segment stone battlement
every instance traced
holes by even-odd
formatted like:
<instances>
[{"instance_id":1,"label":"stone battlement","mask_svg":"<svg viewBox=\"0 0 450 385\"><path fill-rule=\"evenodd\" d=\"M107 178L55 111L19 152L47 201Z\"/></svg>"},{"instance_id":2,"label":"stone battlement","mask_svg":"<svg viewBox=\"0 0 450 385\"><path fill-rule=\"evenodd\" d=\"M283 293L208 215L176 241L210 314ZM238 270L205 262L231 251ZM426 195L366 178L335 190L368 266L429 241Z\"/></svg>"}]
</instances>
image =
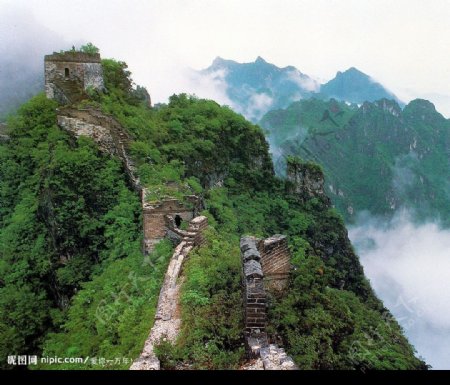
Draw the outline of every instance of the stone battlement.
<instances>
[{"instance_id":1,"label":"stone battlement","mask_svg":"<svg viewBox=\"0 0 450 385\"><path fill-rule=\"evenodd\" d=\"M54 53L51 55L46 55L44 59L45 77L45 89L47 98L55 100L61 104L66 105L70 105L75 104L87 97L87 91L91 90L104 91L104 87L103 72L100 55L98 54L89 54L77 51L67 51L62 53Z\"/></svg>"},{"instance_id":2,"label":"stone battlement","mask_svg":"<svg viewBox=\"0 0 450 385\"><path fill-rule=\"evenodd\" d=\"M143 221L144 239L144 253L149 254L153 249L154 245L167 236L177 245L185 235L183 231L190 232L191 226L197 226L196 222L190 222L198 214L201 201L198 197L193 195L184 197L188 203L184 203L177 199L173 198L168 198L157 202L149 203L145 201L146 190L145 187L142 191ZM189 228L185 230L180 229L181 222L189 222Z\"/></svg>"},{"instance_id":3,"label":"stone battlement","mask_svg":"<svg viewBox=\"0 0 450 385\"><path fill-rule=\"evenodd\" d=\"M66 51L61 53L55 52L49 55L45 55L44 60L46 62L64 62L85 63L101 63L101 58L99 53L89 54L84 52L76 51Z\"/></svg>"},{"instance_id":4,"label":"stone battlement","mask_svg":"<svg viewBox=\"0 0 450 385\"><path fill-rule=\"evenodd\" d=\"M280 287L272 287L265 282L266 272L270 276L274 274L282 274L281 280L286 283L289 270L285 273L285 269L290 269L286 237L282 235L276 235L267 239L262 240L251 236L241 237L240 244L243 272L244 305L245 338L247 351L251 359L257 359L256 368L267 370L293 370L298 369L291 357L287 356L284 349L269 343L266 332L267 320L267 298L265 286L276 289ZM285 288L284 284L280 286Z\"/></svg>"},{"instance_id":5,"label":"stone battlement","mask_svg":"<svg viewBox=\"0 0 450 385\"><path fill-rule=\"evenodd\" d=\"M279 234L266 239L260 239L250 236L242 237L240 243L243 271L245 321L246 333L250 335L264 331L266 326L266 304L267 306L266 290L271 290L282 291L287 287L290 269L290 255L286 236Z\"/></svg>"},{"instance_id":6,"label":"stone battlement","mask_svg":"<svg viewBox=\"0 0 450 385\"><path fill-rule=\"evenodd\" d=\"M261 255L257 249L256 238L252 237L242 237L240 243L241 252L243 267L244 305L244 311L245 331L248 336L258 335L264 331L266 327L266 309L267 303L266 294L263 281L264 276L261 264Z\"/></svg>"}]
</instances>

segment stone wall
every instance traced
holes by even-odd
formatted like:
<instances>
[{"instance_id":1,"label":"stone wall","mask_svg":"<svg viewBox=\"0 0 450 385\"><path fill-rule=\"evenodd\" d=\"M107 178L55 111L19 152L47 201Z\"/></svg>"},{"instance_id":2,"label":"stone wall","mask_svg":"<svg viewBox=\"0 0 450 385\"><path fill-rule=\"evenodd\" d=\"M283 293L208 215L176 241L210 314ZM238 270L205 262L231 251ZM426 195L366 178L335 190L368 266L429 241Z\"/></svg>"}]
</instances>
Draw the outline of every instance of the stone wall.
<instances>
[{"instance_id":1,"label":"stone wall","mask_svg":"<svg viewBox=\"0 0 450 385\"><path fill-rule=\"evenodd\" d=\"M144 188L142 193L143 207L143 220L144 242L144 253L148 254L153 250L153 246L168 235L175 243L185 236L183 235L174 223L174 219L178 215L183 221L188 222L195 217L199 210L200 201L198 197L194 196L186 196L188 204L184 204L177 199L170 198L156 202L145 202L145 190Z\"/></svg>"},{"instance_id":2,"label":"stone wall","mask_svg":"<svg viewBox=\"0 0 450 385\"><path fill-rule=\"evenodd\" d=\"M241 254L243 266L244 307L244 313L245 331L248 336L262 333L266 327L266 295L263 282L263 272L261 264L261 255L257 249L256 238L252 237L243 237L240 242Z\"/></svg>"},{"instance_id":3,"label":"stone wall","mask_svg":"<svg viewBox=\"0 0 450 385\"><path fill-rule=\"evenodd\" d=\"M245 338L247 351L251 359L256 359L255 363L251 364L247 369L277 370L295 370L297 367L291 357L287 355L283 349L274 344L270 344L266 333L267 319L267 314L266 277L265 266L269 275L273 276L283 271L283 283L286 279L284 271L291 265L286 264L286 257L289 257L286 236L277 235L265 240L261 240L251 236L241 237L240 245L243 269L244 318L245 328ZM277 282L280 278L275 278L268 282Z\"/></svg>"},{"instance_id":4,"label":"stone wall","mask_svg":"<svg viewBox=\"0 0 450 385\"><path fill-rule=\"evenodd\" d=\"M48 98L57 100L61 104L70 104L75 103L82 99L86 96L84 91L90 88L98 90L104 90L103 71L99 54L91 55L80 52L66 52L61 54L56 53L45 56L45 90Z\"/></svg>"},{"instance_id":5,"label":"stone wall","mask_svg":"<svg viewBox=\"0 0 450 385\"><path fill-rule=\"evenodd\" d=\"M170 239L174 244L178 244L183 241L185 241L196 245L200 245L204 243L203 231L207 226L207 221L203 221L204 216L197 217L191 220L187 229L183 230L177 227L174 218L170 215L166 216L167 224L167 230L166 237Z\"/></svg>"},{"instance_id":6,"label":"stone wall","mask_svg":"<svg viewBox=\"0 0 450 385\"><path fill-rule=\"evenodd\" d=\"M266 290L274 290L281 291L287 288L290 269L290 253L288 247L286 236L278 234L266 239L260 239L250 236L242 237L240 243L243 266L244 294L245 324L247 333L251 334L265 330L266 322Z\"/></svg>"},{"instance_id":7,"label":"stone wall","mask_svg":"<svg viewBox=\"0 0 450 385\"><path fill-rule=\"evenodd\" d=\"M269 238L261 240L257 240L257 248L261 256L261 263L264 276L264 280L266 288L280 291L285 289L288 283L289 273L291 268L290 259L290 254L286 236L278 234Z\"/></svg>"},{"instance_id":8,"label":"stone wall","mask_svg":"<svg viewBox=\"0 0 450 385\"><path fill-rule=\"evenodd\" d=\"M99 53L91 54L79 51L67 51L62 53L55 52L52 54L45 56L44 60L54 62L64 62L85 63L101 63L101 58Z\"/></svg>"}]
</instances>

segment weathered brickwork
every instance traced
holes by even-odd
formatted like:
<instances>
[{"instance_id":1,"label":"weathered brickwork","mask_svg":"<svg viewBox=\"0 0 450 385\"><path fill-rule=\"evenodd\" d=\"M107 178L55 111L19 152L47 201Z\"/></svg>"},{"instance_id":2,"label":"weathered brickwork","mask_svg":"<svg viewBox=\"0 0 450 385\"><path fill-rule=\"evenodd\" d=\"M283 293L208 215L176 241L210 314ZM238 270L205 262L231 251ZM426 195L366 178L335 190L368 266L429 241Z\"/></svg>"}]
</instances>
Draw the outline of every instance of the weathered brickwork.
<instances>
[{"instance_id":1,"label":"weathered brickwork","mask_svg":"<svg viewBox=\"0 0 450 385\"><path fill-rule=\"evenodd\" d=\"M256 363L245 369L280 370L293 370L297 368L292 359L285 353L283 349L269 343L266 331L267 321L267 302L266 287L273 288L274 283L278 284L277 288L285 288L290 267L289 260L289 254L286 237L282 235L277 235L265 240L258 239L250 236L242 237L240 243L243 273L244 314L246 347L250 358L256 359ZM266 281L266 270L270 280Z\"/></svg>"},{"instance_id":2,"label":"weathered brickwork","mask_svg":"<svg viewBox=\"0 0 450 385\"><path fill-rule=\"evenodd\" d=\"M266 239L260 239L253 237L243 237L240 244L243 266L243 271L245 294L244 302L245 308L245 315L246 331L252 334L254 330L264 331L266 322L266 289L273 290L283 290L287 287L290 269L290 255L286 236L282 235L275 235Z\"/></svg>"},{"instance_id":3,"label":"weathered brickwork","mask_svg":"<svg viewBox=\"0 0 450 385\"><path fill-rule=\"evenodd\" d=\"M266 288L277 290L283 290L287 287L290 269L291 268L290 261L290 254L286 236L278 234L266 239L261 240L257 240L257 247L261 257L261 262Z\"/></svg>"},{"instance_id":4,"label":"weathered brickwork","mask_svg":"<svg viewBox=\"0 0 450 385\"><path fill-rule=\"evenodd\" d=\"M85 91L89 89L104 90L104 84L100 54L88 54L76 51L70 52L58 53L45 56L45 90L48 98L57 100L60 104L69 104L77 102L85 97Z\"/></svg>"},{"instance_id":5,"label":"weathered brickwork","mask_svg":"<svg viewBox=\"0 0 450 385\"><path fill-rule=\"evenodd\" d=\"M154 245L167 236L176 243L179 243L180 239L185 236L175 223L175 218L178 217L180 221L188 222L195 217L199 210L200 200L195 196L189 196L185 199L189 202L185 205L177 199L167 199L152 203L145 202L145 189L143 189L143 219L144 241L144 253L149 254L153 249Z\"/></svg>"},{"instance_id":6,"label":"weathered brickwork","mask_svg":"<svg viewBox=\"0 0 450 385\"><path fill-rule=\"evenodd\" d=\"M242 237L240 243L243 266L244 305L245 329L247 335L251 335L260 333L264 331L266 327L266 295L263 282L263 271L261 265L261 256L257 248L256 239L252 237Z\"/></svg>"}]
</instances>

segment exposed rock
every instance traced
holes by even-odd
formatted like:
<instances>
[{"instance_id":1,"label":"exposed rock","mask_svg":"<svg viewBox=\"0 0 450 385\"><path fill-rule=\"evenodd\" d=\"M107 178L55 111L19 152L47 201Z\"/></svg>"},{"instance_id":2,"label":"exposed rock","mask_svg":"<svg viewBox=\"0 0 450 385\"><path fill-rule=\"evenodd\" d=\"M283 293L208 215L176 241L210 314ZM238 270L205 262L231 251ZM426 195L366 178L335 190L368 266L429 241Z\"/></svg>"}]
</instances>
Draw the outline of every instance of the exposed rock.
<instances>
[{"instance_id":1,"label":"exposed rock","mask_svg":"<svg viewBox=\"0 0 450 385\"><path fill-rule=\"evenodd\" d=\"M272 344L267 347L263 347L260 351L260 355L264 366L264 370L298 370L298 368L295 364L291 357L286 354L283 348L278 347Z\"/></svg>"},{"instance_id":2,"label":"exposed rock","mask_svg":"<svg viewBox=\"0 0 450 385\"><path fill-rule=\"evenodd\" d=\"M65 107L57 110L57 121L59 126L78 137L85 136L92 138L99 147L102 152L119 157L122 161L125 170L133 186L137 191L141 191L141 185L136 173L136 168L127 153L128 145L131 139L125 129L113 117L98 110L92 109L79 110L73 108Z\"/></svg>"},{"instance_id":3,"label":"exposed rock","mask_svg":"<svg viewBox=\"0 0 450 385\"><path fill-rule=\"evenodd\" d=\"M294 193L306 198L312 198L320 196L325 196L324 187L324 176L318 165L296 162L287 162L287 180L291 182L291 193Z\"/></svg>"},{"instance_id":4,"label":"exposed rock","mask_svg":"<svg viewBox=\"0 0 450 385\"><path fill-rule=\"evenodd\" d=\"M262 268L260 263L252 259L244 263L244 274L246 278L262 278L263 276Z\"/></svg>"},{"instance_id":5,"label":"exposed rock","mask_svg":"<svg viewBox=\"0 0 450 385\"><path fill-rule=\"evenodd\" d=\"M244 263L250 260L254 260L258 261L261 259L261 255L260 254L256 248L249 248L251 249L247 249L243 254Z\"/></svg>"},{"instance_id":6,"label":"exposed rock","mask_svg":"<svg viewBox=\"0 0 450 385\"><path fill-rule=\"evenodd\" d=\"M264 367L263 362L261 358L257 358L249 361L240 368L240 370L264 370Z\"/></svg>"},{"instance_id":7,"label":"exposed rock","mask_svg":"<svg viewBox=\"0 0 450 385\"><path fill-rule=\"evenodd\" d=\"M6 124L4 123L0 123L0 142L6 142L10 140L10 138L8 134L8 128Z\"/></svg>"}]
</instances>

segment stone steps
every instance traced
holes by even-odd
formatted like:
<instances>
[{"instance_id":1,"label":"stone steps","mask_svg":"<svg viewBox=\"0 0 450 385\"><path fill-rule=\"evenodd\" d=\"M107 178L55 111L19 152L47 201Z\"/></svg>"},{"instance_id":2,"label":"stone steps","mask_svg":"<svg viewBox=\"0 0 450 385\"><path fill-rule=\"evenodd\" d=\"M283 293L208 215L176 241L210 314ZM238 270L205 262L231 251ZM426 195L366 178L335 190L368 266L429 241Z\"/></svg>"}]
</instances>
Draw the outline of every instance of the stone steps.
<instances>
[{"instance_id":1,"label":"stone steps","mask_svg":"<svg viewBox=\"0 0 450 385\"><path fill-rule=\"evenodd\" d=\"M64 95L67 99L70 104L76 103L84 99L84 93L77 82L73 80L54 80L54 83Z\"/></svg>"}]
</instances>

